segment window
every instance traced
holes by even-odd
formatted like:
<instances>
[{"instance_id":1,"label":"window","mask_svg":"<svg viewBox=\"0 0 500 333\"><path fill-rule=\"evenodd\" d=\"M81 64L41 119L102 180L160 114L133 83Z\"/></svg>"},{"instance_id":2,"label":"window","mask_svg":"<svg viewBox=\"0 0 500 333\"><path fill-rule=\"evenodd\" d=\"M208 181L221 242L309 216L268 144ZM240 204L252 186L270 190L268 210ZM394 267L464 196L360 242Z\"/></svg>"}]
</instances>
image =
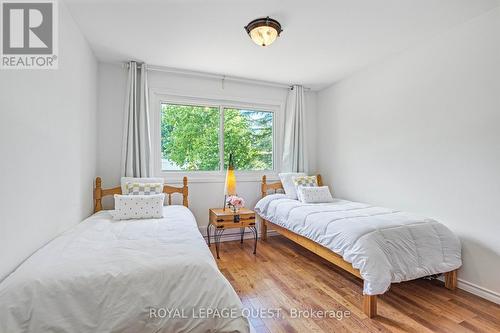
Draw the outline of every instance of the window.
<instances>
[{"instance_id":1,"label":"window","mask_svg":"<svg viewBox=\"0 0 500 333\"><path fill-rule=\"evenodd\" d=\"M252 109L219 106L161 103L161 137L162 171L218 171L226 168L230 153L234 154L235 166L237 170L255 171L260 170L273 170L273 133L274 113L270 111L250 110Z\"/></svg>"}]
</instances>

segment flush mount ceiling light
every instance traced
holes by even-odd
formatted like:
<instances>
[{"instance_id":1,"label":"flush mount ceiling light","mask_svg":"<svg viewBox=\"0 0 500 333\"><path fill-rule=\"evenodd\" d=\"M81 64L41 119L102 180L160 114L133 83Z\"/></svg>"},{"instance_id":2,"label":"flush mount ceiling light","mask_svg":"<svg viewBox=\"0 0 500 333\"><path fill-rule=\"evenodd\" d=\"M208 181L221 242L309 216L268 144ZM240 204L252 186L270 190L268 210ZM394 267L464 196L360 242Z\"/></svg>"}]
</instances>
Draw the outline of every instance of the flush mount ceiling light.
<instances>
[{"instance_id":1,"label":"flush mount ceiling light","mask_svg":"<svg viewBox=\"0 0 500 333\"><path fill-rule=\"evenodd\" d=\"M261 46L267 46L273 43L283 30L281 29L281 25L278 21L268 17L264 18L259 18L252 21L244 28L252 40L257 44Z\"/></svg>"}]
</instances>

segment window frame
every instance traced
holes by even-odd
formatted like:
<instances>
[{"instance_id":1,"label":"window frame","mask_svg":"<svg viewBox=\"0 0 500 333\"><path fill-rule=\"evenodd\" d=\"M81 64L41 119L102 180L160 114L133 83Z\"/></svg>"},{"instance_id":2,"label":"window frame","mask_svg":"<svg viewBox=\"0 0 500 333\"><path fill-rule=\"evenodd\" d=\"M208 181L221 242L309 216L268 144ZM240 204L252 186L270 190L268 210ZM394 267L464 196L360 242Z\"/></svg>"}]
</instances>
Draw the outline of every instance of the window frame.
<instances>
[{"instance_id":1,"label":"window frame","mask_svg":"<svg viewBox=\"0 0 500 333\"><path fill-rule=\"evenodd\" d=\"M255 111L272 112L273 116L272 132L273 166L273 170L236 170L236 175L239 181L259 181L264 174L272 179L276 178L281 164L281 142L282 120L281 114L283 113L284 105L281 101L271 100L240 98L202 94L196 95L157 89L150 89L150 119L153 174L158 177L162 177L174 183L181 182L183 176L188 176L192 182L222 182L225 180L224 157L224 110L228 108L242 109ZM174 171L163 171L161 165L162 161L161 142L161 104L175 104L199 106L215 107L219 108L219 170L209 171L188 171L184 170Z\"/></svg>"}]
</instances>

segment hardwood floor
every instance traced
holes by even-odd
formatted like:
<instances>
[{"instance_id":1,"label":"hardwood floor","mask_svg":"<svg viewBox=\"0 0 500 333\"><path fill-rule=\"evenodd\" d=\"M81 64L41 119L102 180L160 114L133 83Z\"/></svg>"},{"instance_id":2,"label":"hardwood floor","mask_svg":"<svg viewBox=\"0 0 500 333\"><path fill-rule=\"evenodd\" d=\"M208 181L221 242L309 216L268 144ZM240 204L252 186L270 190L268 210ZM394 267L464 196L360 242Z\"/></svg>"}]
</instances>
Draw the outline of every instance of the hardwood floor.
<instances>
[{"instance_id":1,"label":"hardwood floor","mask_svg":"<svg viewBox=\"0 0 500 333\"><path fill-rule=\"evenodd\" d=\"M247 309L252 309L252 314L268 309L276 309L273 314L280 312L281 318L265 318L270 312L263 312L262 316L249 319L257 332L451 332L500 332L500 306L461 290L452 291L445 289L442 282L435 280L419 280L392 285L390 291L378 298L378 316L371 320L362 312L362 281L281 236L269 237L267 241L259 241L256 256L252 254L252 241L247 240L241 245L238 241L221 243L220 254L221 259L217 260L220 269L233 286ZM292 318L293 313L298 314L297 310L303 310L301 318ZM313 314L327 318L305 318ZM215 253L215 248L212 244L211 251ZM322 314L316 311L330 311Z\"/></svg>"}]
</instances>

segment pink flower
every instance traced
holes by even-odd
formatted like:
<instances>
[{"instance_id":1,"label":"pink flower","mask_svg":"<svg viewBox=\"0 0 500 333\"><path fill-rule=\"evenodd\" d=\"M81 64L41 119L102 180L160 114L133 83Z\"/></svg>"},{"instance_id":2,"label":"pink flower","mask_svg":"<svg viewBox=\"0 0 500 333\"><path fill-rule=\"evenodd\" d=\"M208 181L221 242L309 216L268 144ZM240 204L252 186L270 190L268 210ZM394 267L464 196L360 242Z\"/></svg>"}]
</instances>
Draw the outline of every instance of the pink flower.
<instances>
[{"instance_id":1,"label":"pink flower","mask_svg":"<svg viewBox=\"0 0 500 333\"><path fill-rule=\"evenodd\" d=\"M244 199L240 197L236 196L229 196L226 201L228 205L238 208L244 207L245 203Z\"/></svg>"}]
</instances>

